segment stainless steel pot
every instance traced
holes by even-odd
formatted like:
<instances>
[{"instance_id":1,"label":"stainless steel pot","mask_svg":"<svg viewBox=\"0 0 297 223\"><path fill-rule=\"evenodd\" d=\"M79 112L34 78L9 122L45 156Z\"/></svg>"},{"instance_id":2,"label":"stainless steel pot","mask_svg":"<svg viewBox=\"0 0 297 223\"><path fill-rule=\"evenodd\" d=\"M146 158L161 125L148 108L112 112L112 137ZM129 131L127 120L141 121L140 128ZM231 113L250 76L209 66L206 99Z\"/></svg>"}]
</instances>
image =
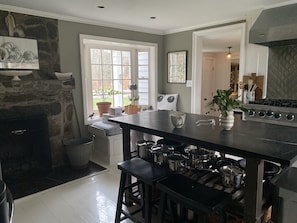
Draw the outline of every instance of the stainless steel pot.
<instances>
[{"instance_id":1,"label":"stainless steel pot","mask_svg":"<svg viewBox=\"0 0 297 223\"><path fill-rule=\"evenodd\" d=\"M167 160L168 158L168 166L170 170L175 172L179 170L185 166L185 162L187 161L187 157L181 154L177 153L173 153L173 154L168 155Z\"/></svg>"},{"instance_id":2,"label":"stainless steel pot","mask_svg":"<svg viewBox=\"0 0 297 223\"><path fill-rule=\"evenodd\" d=\"M164 163L164 159L162 151L162 146L160 145L155 145L153 146L149 149L152 159L153 162L159 165L163 165Z\"/></svg>"},{"instance_id":3,"label":"stainless steel pot","mask_svg":"<svg viewBox=\"0 0 297 223\"><path fill-rule=\"evenodd\" d=\"M218 172L221 167L229 165L230 166L238 166L238 161L234 159L224 157L220 157L216 159L214 159L213 164L213 168L218 170Z\"/></svg>"},{"instance_id":4,"label":"stainless steel pot","mask_svg":"<svg viewBox=\"0 0 297 223\"><path fill-rule=\"evenodd\" d=\"M191 145L185 148L185 152L187 155L189 159L187 166L188 168L193 169L205 169L209 168L210 164L210 162L215 156L214 152L212 151L207 150L203 148L199 148Z\"/></svg>"},{"instance_id":5,"label":"stainless steel pot","mask_svg":"<svg viewBox=\"0 0 297 223\"><path fill-rule=\"evenodd\" d=\"M145 140L141 140L137 142L137 146L138 156L143 159L147 160L151 160L151 155L149 149L156 143L153 141Z\"/></svg>"},{"instance_id":6,"label":"stainless steel pot","mask_svg":"<svg viewBox=\"0 0 297 223\"><path fill-rule=\"evenodd\" d=\"M153 146L150 149L150 151L152 159L153 162L160 165L167 165L168 163L167 157L174 152L174 148L170 146L158 144Z\"/></svg>"},{"instance_id":7,"label":"stainless steel pot","mask_svg":"<svg viewBox=\"0 0 297 223\"><path fill-rule=\"evenodd\" d=\"M222 166L219 170L221 174L222 178L222 183L227 187L231 187L238 188L242 185L244 177L244 171L242 170L238 167L230 165L225 165L227 166Z\"/></svg>"},{"instance_id":8,"label":"stainless steel pot","mask_svg":"<svg viewBox=\"0 0 297 223\"><path fill-rule=\"evenodd\" d=\"M177 151L181 153L182 153L184 149L187 145L185 143L176 141L170 140L163 138L164 139L159 139L157 142L157 144L161 144L165 146L165 145L171 147L173 147L175 151Z\"/></svg>"}]
</instances>

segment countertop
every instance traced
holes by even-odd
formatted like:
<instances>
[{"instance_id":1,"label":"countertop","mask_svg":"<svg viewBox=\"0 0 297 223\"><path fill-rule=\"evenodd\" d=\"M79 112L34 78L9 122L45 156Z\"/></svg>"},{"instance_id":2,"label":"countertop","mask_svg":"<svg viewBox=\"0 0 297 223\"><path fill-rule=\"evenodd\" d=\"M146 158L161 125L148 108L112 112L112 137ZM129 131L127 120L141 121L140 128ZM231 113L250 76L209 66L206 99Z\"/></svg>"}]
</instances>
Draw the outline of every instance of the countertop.
<instances>
[{"instance_id":1,"label":"countertop","mask_svg":"<svg viewBox=\"0 0 297 223\"><path fill-rule=\"evenodd\" d=\"M240 119L235 119L235 123L233 127L230 131L223 130L219 125L218 118L216 117L186 113L186 119L185 124L181 129L174 128L170 120L169 111L153 111L151 112L144 112L133 115L123 116L109 119L112 121L122 125L120 126L148 133L165 137L173 140L182 141L190 144L197 145L210 149L243 157L268 160L276 162L286 166L292 165L297 159L297 128L258 122L248 121L244 121ZM216 125L213 127L209 126L196 126L195 122L199 120L211 119L215 119Z\"/></svg>"}]
</instances>

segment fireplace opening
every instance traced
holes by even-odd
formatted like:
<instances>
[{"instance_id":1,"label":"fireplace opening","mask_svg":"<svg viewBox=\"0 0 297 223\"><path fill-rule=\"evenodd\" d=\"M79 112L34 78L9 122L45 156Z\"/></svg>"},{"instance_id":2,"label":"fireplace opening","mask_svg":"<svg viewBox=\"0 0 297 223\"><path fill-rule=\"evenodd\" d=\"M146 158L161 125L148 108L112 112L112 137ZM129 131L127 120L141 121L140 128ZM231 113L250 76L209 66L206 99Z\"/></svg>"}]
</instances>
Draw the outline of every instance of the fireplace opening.
<instances>
[{"instance_id":1,"label":"fireplace opening","mask_svg":"<svg viewBox=\"0 0 297 223\"><path fill-rule=\"evenodd\" d=\"M0 120L0 155L2 179L9 185L18 183L43 176L51 171L51 155L48 131L48 126L47 117L44 113L39 115L21 117L17 117L4 120Z\"/></svg>"}]
</instances>

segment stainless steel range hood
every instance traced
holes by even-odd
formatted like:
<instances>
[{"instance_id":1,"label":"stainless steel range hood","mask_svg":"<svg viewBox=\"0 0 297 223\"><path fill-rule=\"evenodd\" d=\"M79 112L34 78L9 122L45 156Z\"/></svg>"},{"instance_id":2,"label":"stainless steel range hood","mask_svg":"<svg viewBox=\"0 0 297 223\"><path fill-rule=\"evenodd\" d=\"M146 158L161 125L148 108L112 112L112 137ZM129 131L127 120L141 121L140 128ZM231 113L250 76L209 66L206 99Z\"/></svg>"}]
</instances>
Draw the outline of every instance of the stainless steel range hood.
<instances>
[{"instance_id":1,"label":"stainless steel range hood","mask_svg":"<svg viewBox=\"0 0 297 223\"><path fill-rule=\"evenodd\" d=\"M297 44L297 4L290 5L274 8L263 10L259 16L250 30L249 35L249 43L259 44L267 46L288 45Z\"/></svg>"}]
</instances>

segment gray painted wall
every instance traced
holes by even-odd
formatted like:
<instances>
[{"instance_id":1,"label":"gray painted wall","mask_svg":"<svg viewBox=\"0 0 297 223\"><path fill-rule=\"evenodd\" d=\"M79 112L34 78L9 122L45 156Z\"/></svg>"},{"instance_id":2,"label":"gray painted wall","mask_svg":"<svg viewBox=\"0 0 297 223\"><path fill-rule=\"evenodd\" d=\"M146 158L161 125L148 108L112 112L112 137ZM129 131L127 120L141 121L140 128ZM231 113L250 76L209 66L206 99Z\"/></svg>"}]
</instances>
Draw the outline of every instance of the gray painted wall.
<instances>
[{"instance_id":1,"label":"gray painted wall","mask_svg":"<svg viewBox=\"0 0 297 223\"><path fill-rule=\"evenodd\" d=\"M193 32L209 29L226 26L235 24L245 22L244 20L234 22L219 24L217 25L190 30L178 33L171 34L164 36L164 56L165 60L164 67L164 73L162 81L162 87L163 93L179 93L178 105L177 106L179 111L191 112L191 87L186 87L186 84L171 84L167 83L167 53L171 51L187 50L187 80L192 80L192 40Z\"/></svg>"},{"instance_id":2,"label":"gray painted wall","mask_svg":"<svg viewBox=\"0 0 297 223\"><path fill-rule=\"evenodd\" d=\"M164 36L144 33L124 30L78 23L64 21L58 20L59 38L60 57L61 71L64 72L72 72L76 82L76 86L73 92L74 97L74 101L76 108L78 120L82 136L86 136L88 135L86 126L84 126L83 121L83 110L82 91L81 68L80 55L79 34L84 34L108 37L131 40L156 43L158 44L158 74L159 72L158 82L159 92L163 92L163 85L162 87L163 79L163 71L165 62L164 59L164 45L163 47ZM75 119L75 123L77 123Z\"/></svg>"},{"instance_id":3,"label":"gray painted wall","mask_svg":"<svg viewBox=\"0 0 297 223\"><path fill-rule=\"evenodd\" d=\"M187 80L192 80L192 35L193 31L185 31L187 32L182 32L168 35L164 36L164 54L165 62L163 67L164 71L162 81L162 93L178 93L179 95L177 107L178 110L186 112L191 112L191 88L186 86L186 84L173 84L167 82L167 75L168 71L167 66L167 52L187 50Z\"/></svg>"}]
</instances>

